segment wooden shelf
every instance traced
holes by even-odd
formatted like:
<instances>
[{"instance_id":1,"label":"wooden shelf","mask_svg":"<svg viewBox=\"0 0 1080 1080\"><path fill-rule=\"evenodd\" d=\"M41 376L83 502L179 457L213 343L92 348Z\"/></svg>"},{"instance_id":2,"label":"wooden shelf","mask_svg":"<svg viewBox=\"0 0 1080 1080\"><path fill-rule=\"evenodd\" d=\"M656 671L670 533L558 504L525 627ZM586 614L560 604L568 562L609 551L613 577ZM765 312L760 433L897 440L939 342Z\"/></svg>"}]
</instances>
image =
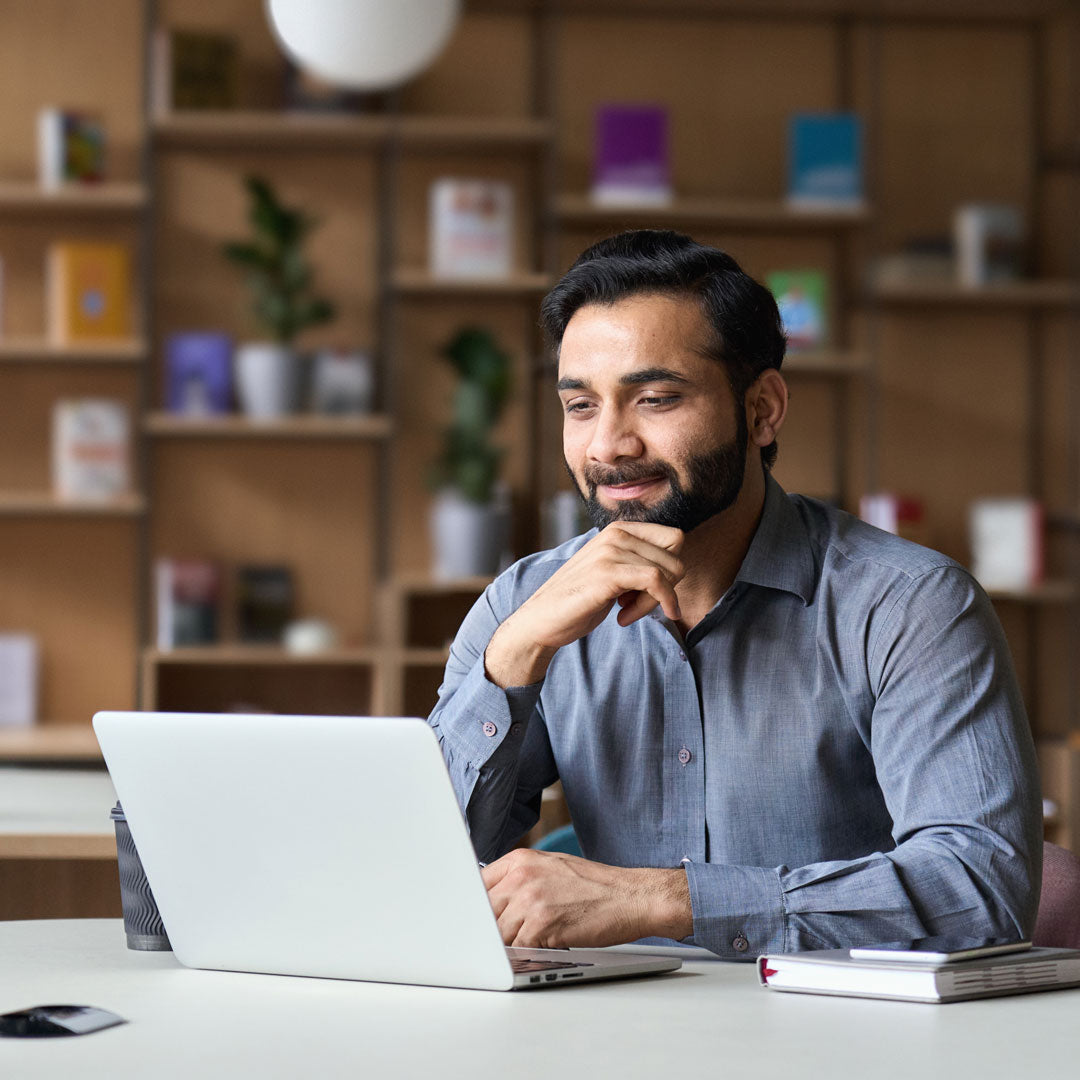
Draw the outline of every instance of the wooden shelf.
<instances>
[{"instance_id":1,"label":"wooden shelf","mask_svg":"<svg viewBox=\"0 0 1080 1080\"><path fill-rule=\"evenodd\" d=\"M237 414L210 418L190 417L164 412L148 414L143 423L144 431L157 437L203 439L211 438L248 439L312 439L379 440L387 438L391 434L392 426L389 418L380 415L340 416L300 414L272 420L254 420Z\"/></svg>"},{"instance_id":2,"label":"wooden shelf","mask_svg":"<svg viewBox=\"0 0 1080 1080\"><path fill-rule=\"evenodd\" d=\"M436 580L424 575L405 575L394 578L385 587L396 594L425 595L436 596L457 593L475 592L478 596L492 582L493 578L485 576L463 578L448 580Z\"/></svg>"},{"instance_id":3,"label":"wooden shelf","mask_svg":"<svg viewBox=\"0 0 1080 1080\"><path fill-rule=\"evenodd\" d=\"M85 762L100 763L102 759L97 739L89 723L77 724L40 724L25 728L0 728L0 762Z\"/></svg>"},{"instance_id":4,"label":"wooden shelf","mask_svg":"<svg viewBox=\"0 0 1080 1080\"><path fill-rule=\"evenodd\" d=\"M239 111L177 112L155 118L152 129L161 145L202 149L246 149L299 150L316 147L332 149L374 148L396 143L408 150L497 150L544 145L552 136L551 124L530 118L427 116L396 117L388 115L326 114L282 111Z\"/></svg>"},{"instance_id":5,"label":"wooden shelf","mask_svg":"<svg viewBox=\"0 0 1080 1080\"><path fill-rule=\"evenodd\" d=\"M1034 604L1063 604L1072 602L1077 596L1077 587L1073 582L1064 580L1050 580L1029 589L988 589L987 594L994 601Z\"/></svg>"},{"instance_id":6,"label":"wooden shelf","mask_svg":"<svg viewBox=\"0 0 1080 1080\"><path fill-rule=\"evenodd\" d=\"M861 226L870 219L870 212L865 206L848 209L803 210L794 208L782 200L754 199L712 199L696 198L678 199L668 205L633 207L599 205L586 195L564 195L556 201L556 214L564 224L641 227L694 225L744 229L809 230L828 230Z\"/></svg>"},{"instance_id":7,"label":"wooden shelf","mask_svg":"<svg viewBox=\"0 0 1080 1080\"><path fill-rule=\"evenodd\" d=\"M1045 153L1042 158L1042 165L1047 168L1063 170L1080 169L1080 144L1058 147Z\"/></svg>"},{"instance_id":8,"label":"wooden shelf","mask_svg":"<svg viewBox=\"0 0 1080 1080\"><path fill-rule=\"evenodd\" d=\"M865 353L850 351L826 351L789 351L785 357L781 370L783 374L802 374L829 377L842 377L865 373L869 367L869 357Z\"/></svg>"},{"instance_id":9,"label":"wooden shelf","mask_svg":"<svg viewBox=\"0 0 1080 1080\"><path fill-rule=\"evenodd\" d=\"M17 211L21 213L108 214L139 211L147 204L147 192L142 184L131 182L104 182L99 184L69 185L54 189L46 189L33 182L10 182L0 182L0 212Z\"/></svg>"},{"instance_id":10,"label":"wooden shelf","mask_svg":"<svg viewBox=\"0 0 1080 1080\"><path fill-rule=\"evenodd\" d=\"M395 272L392 281L393 287L401 294L431 296L469 296L488 297L511 296L528 296L545 293L553 286L554 280L550 275L530 272L515 273L505 278L452 278L438 277L425 270L403 269Z\"/></svg>"},{"instance_id":11,"label":"wooden shelf","mask_svg":"<svg viewBox=\"0 0 1080 1080\"><path fill-rule=\"evenodd\" d=\"M63 500L48 492L0 492L0 517L29 517L38 516L55 517L120 518L141 516L145 511L145 500L139 495L128 495L103 503L88 501Z\"/></svg>"},{"instance_id":12,"label":"wooden shelf","mask_svg":"<svg viewBox=\"0 0 1080 1080\"><path fill-rule=\"evenodd\" d=\"M0 338L0 363L114 364L118 365L137 364L143 362L148 354L148 344L140 339L92 342L73 344L54 344L44 339L32 338Z\"/></svg>"},{"instance_id":13,"label":"wooden shelf","mask_svg":"<svg viewBox=\"0 0 1080 1080\"><path fill-rule=\"evenodd\" d=\"M146 662L159 665L215 666L219 667L282 666L302 667L319 666L367 666L377 663L381 650L371 647L327 650L319 653L297 654L276 646L224 644L162 650L154 648L146 649L143 654Z\"/></svg>"},{"instance_id":14,"label":"wooden shelf","mask_svg":"<svg viewBox=\"0 0 1080 1080\"><path fill-rule=\"evenodd\" d=\"M989 310L1037 308L1065 308L1080 303L1080 281L1047 279L1043 280L1027 280L977 287L968 287L946 282L879 284L871 289L870 299L884 305L942 307L980 307Z\"/></svg>"}]
</instances>

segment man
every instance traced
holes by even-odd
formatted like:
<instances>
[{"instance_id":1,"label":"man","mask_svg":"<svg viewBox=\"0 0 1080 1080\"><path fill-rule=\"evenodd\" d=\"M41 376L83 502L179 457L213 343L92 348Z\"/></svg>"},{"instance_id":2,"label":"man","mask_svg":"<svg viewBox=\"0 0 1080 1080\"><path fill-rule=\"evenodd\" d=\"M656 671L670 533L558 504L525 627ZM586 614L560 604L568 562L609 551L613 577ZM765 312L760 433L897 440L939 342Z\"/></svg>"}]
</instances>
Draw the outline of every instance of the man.
<instances>
[{"instance_id":1,"label":"man","mask_svg":"<svg viewBox=\"0 0 1080 1080\"><path fill-rule=\"evenodd\" d=\"M785 347L775 300L727 255L672 232L637 231L600 242L586 251L543 302L542 323L557 354L566 464L597 530L515 564L488 588L460 627L431 722L439 737L505 942L533 947L598 946L655 936L699 944L727 958L948 934L1024 936L1034 925L1041 854L1041 812L1033 746L1002 632L986 596L962 566L811 499L786 495L769 474L788 403L781 367ZM585 858L509 848L537 820L541 790L560 777Z\"/></svg>"}]
</instances>

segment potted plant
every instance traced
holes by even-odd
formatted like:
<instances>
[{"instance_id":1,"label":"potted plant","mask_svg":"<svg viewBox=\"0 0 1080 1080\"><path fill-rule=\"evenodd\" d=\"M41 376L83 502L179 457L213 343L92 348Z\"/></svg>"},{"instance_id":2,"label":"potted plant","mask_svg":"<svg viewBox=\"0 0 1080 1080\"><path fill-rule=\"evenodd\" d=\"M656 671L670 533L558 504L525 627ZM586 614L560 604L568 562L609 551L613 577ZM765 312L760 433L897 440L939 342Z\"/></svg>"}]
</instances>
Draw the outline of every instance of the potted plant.
<instances>
[{"instance_id":1,"label":"potted plant","mask_svg":"<svg viewBox=\"0 0 1080 1080\"><path fill-rule=\"evenodd\" d=\"M244 181L250 198L249 217L253 235L249 240L227 242L222 249L226 257L247 272L255 319L271 340L243 344L236 350L236 392L245 411L252 417L267 419L283 415L296 408L299 386L299 360L294 348L295 339L304 329L331 321L336 311L331 303L313 293L313 271L304 254L304 240L317 222L299 209L283 206L269 182L251 175Z\"/></svg>"},{"instance_id":2,"label":"potted plant","mask_svg":"<svg viewBox=\"0 0 1080 1080\"><path fill-rule=\"evenodd\" d=\"M510 391L510 358L498 346L490 331L468 327L457 333L441 352L460 376L453 400L453 420L444 432L443 451L432 467L431 481L437 493L431 515L435 578L442 580L495 573L508 535L508 516L505 505L499 505L497 479L504 451L491 443L491 434L504 409Z\"/></svg>"}]
</instances>

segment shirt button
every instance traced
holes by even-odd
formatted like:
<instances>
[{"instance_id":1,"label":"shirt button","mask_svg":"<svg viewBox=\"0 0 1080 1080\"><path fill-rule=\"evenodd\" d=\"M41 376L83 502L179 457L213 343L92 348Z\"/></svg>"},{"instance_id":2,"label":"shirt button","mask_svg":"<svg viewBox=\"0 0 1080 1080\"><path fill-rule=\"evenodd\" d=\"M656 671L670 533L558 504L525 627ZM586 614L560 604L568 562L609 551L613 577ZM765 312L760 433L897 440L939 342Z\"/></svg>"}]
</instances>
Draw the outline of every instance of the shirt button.
<instances>
[{"instance_id":1,"label":"shirt button","mask_svg":"<svg viewBox=\"0 0 1080 1080\"><path fill-rule=\"evenodd\" d=\"M747 951L749 947L749 943L744 934L740 933L732 940L732 947L738 952L742 953Z\"/></svg>"},{"instance_id":2,"label":"shirt button","mask_svg":"<svg viewBox=\"0 0 1080 1080\"><path fill-rule=\"evenodd\" d=\"M491 737L497 734L497 727L492 721L485 721L482 726L482 730L486 737Z\"/></svg>"},{"instance_id":3,"label":"shirt button","mask_svg":"<svg viewBox=\"0 0 1080 1080\"><path fill-rule=\"evenodd\" d=\"M679 657L681 661L685 662L687 661L687 657L685 653L684 652L680 652Z\"/></svg>"},{"instance_id":4,"label":"shirt button","mask_svg":"<svg viewBox=\"0 0 1080 1080\"><path fill-rule=\"evenodd\" d=\"M685 766L691 761L692 757L691 751L688 748L684 747L679 750L677 757L680 763Z\"/></svg>"},{"instance_id":5,"label":"shirt button","mask_svg":"<svg viewBox=\"0 0 1080 1080\"><path fill-rule=\"evenodd\" d=\"M523 729L521 723L513 723L510 728L510 734L516 737L521 735Z\"/></svg>"}]
</instances>

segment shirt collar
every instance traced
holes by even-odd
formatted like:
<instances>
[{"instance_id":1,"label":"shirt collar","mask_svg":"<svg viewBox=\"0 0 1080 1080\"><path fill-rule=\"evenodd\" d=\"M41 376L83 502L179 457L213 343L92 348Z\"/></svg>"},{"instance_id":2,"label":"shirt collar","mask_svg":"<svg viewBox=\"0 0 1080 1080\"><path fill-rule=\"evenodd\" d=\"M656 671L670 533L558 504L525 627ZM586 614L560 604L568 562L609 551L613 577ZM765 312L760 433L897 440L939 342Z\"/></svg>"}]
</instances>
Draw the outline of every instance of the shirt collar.
<instances>
[{"instance_id":1,"label":"shirt collar","mask_svg":"<svg viewBox=\"0 0 1080 1080\"><path fill-rule=\"evenodd\" d=\"M738 581L794 593L807 604L811 603L816 583L816 567L809 535L801 517L786 493L770 474L766 472L766 491L761 519L736 577Z\"/></svg>"}]
</instances>

